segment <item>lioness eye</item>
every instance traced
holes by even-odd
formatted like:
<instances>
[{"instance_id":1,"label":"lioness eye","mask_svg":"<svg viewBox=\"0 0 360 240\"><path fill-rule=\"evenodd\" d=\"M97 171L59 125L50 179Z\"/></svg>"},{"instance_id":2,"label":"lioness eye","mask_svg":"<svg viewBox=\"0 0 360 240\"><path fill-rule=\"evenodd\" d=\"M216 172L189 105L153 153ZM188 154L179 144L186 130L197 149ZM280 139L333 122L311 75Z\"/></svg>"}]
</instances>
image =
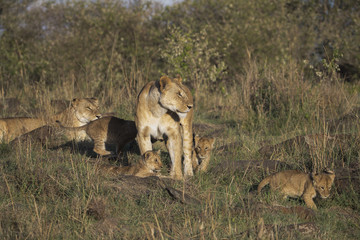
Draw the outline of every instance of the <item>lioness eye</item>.
<instances>
[{"instance_id":1,"label":"lioness eye","mask_svg":"<svg viewBox=\"0 0 360 240\"><path fill-rule=\"evenodd\" d=\"M182 93L180 92L178 92L178 96L181 97L182 97Z\"/></svg>"},{"instance_id":2,"label":"lioness eye","mask_svg":"<svg viewBox=\"0 0 360 240\"><path fill-rule=\"evenodd\" d=\"M92 109L89 107L87 107L87 110L91 111Z\"/></svg>"},{"instance_id":3,"label":"lioness eye","mask_svg":"<svg viewBox=\"0 0 360 240\"><path fill-rule=\"evenodd\" d=\"M321 190L324 190L324 187L321 187Z\"/></svg>"}]
</instances>

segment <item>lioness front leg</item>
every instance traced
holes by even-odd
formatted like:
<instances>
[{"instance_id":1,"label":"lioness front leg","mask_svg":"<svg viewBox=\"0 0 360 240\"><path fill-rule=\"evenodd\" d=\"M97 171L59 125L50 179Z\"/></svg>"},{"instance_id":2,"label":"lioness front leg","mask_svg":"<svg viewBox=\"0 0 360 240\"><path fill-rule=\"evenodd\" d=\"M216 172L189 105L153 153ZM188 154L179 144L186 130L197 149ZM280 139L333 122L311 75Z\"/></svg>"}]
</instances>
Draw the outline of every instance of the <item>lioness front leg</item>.
<instances>
[{"instance_id":1,"label":"lioness front leg","mask_svg":"<svg viewBox=\"0 0 360 240\"><path fill-rule=\"evenodd\" d=\"M153 150L152 149L151 139L150 135L146 134L146 131L141 131L139 130L137 135L136 140L138 144L140 151L140 152L142 156L145 152Z\"/></svg>"},{"instance_id":2,"label":"lioness front leg","mask_svg":"<svg viewBox=\"0 0 360 240\"><path fill-rule=\"evenodd\" d=\"M182 125L183 131L183 143L184 163L184 175L187 176L193 176L192 154L193 142L192 126L189 126L188 124L186 125Z\"/></svg>"},{"instance_id":3,"label":"lioness front leg","mask_svg":"<svg viewBox=\"0 0 360 240\"><path fill-rule=\"evenodd\" d=\"M181 159L182 155L182 139L180 134L179 131L174 130L168 132L169 134L166 144L172 163L170 174L170 176L174 179L180 180L183 178L182 169Z\"/></svg>"}]
</instances>

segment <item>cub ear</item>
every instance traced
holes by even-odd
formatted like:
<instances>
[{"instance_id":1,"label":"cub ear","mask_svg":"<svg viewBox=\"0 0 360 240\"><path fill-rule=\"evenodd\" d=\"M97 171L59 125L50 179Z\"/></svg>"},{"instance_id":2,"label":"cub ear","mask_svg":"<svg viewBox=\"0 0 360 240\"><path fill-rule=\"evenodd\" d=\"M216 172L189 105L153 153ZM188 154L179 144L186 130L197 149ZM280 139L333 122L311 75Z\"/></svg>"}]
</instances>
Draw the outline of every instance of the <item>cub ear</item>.
<instances>
[{"instance_id":1,"label":"cub ear","mask_svg":"<svg viewBox=\"0 0 360 240\"><path fill-rule=\"evenodd\" d=\"M171 79L170 78L166 76L162 76L160 79L159 84L160 82L160 91L162 92L165 88L167 84L171 83Z\"/></svg>"},{"instance_id":2,"label":"cub ear","mask_svg":"<svg viewBox=\"0 0 360 240\"><path fill-rule=\"evenodd\" d=\"M200 139L200 136L196 134L194 137L195 147L197 145Z\"/></svg>"},{"instance_id":3,"label":"cub ear","mask_svg":"<svg viewBox=\"0 0 360 240\"><path fill-rule=\"evenodd\" d=\"M150 158L152 154L152 151L148 151L144 153L144 160L146 160Z\"/></svg>"},{"instance_id":4,"label":"cub ear","mask_svg":"<svg viewBox=\"0 0 360 240\"><path fill-rule=\"evenodd\" d=\"M327 168L326 168L322 171L327 174L334 175L334 172Z\"/></svg>"},{"instance_id":5,"label":"cub ear","mask_svg":"<svg viewBox=\"0 0 360 240\"><path fill-rule=\"evenodd\" d=\"M312 172L310 175L310 177L314 185L317 185L317 181L318 181L320 176L315 172Z\"/></svg>"},{"instance_id":6,"label":"cub ear","mask_svg":"<svg viewBox=\"0 0 360 240\"><path fill-rule=\"evenodd\" d=\"M160 149L157 151L156 152L160 157L160 152L161 154L160 150Z\"/></svg>"},{"instance_id":7,"label":"cub ear","mask_svg":"<svg viewBox=\"0 0 360 240\"><path fill-rule=\"evenodd\" d=\"M215 139L216 138L211 138L210 141L212 149L214 147Z\"/></svg>"},{"instance_id":8,"label":"cub ear","mask_svg":"<svg viewBox=\"0 0 360 240\"><path fill-rule=\"evenodd\" d=\"M310 174L311 181L312 180L314 180L316 176L317 175L315 171L312 171Z\"/></svg>"},{"instance_id":9,"label":"cub ear","mask_svg":"<svg viewBox=\"0 0 360 240\"><path fill-rule=\"evenodd\" d=\"M79 104L80 100L78 98L74 98L71 103L72 106L77 106Z\"/></svg>"}]
</instances>

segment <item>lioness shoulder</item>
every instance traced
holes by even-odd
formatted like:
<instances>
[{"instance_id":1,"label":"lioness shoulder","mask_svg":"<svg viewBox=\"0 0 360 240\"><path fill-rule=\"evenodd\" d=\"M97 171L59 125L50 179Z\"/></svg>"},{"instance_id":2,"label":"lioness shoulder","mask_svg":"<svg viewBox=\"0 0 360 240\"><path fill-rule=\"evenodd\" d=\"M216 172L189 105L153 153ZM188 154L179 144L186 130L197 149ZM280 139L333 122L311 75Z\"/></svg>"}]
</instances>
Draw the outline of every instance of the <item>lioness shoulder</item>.
<instances>
[{"instance_id":1,"label":"lioness shoulder","mask_svg":"<svg viewBox=\"0 0 360 240\"><path fill-rule=\"evenodd\" d=\"M192 160L193 168L195 172L206 172L210 161L211 156L211 152L214 146L215 140L215 138L211 137L201 137L195 134L194 139L194 147L192 155Z\"/></svg>"},{"instance_id":2,"label":"lioness shoulder","mask_svg":"<svg viewBox=\"0 0 360 240\"><path fill-rule=\"evenodd\" d=\"M262 188L269 183L272 190L276 190L282 193L286 197L302 197L304 200L307 206L313 209L317 209L317 208L313 200L317 194L322 198L328 198L330 194L331 187L334 181L335 175L332 171L326 170L319 174L307 174L300 171L294 170L287 170L269 176L262 180L259 185L257 190L259 194Z\"/></svg>"}]
</instances>

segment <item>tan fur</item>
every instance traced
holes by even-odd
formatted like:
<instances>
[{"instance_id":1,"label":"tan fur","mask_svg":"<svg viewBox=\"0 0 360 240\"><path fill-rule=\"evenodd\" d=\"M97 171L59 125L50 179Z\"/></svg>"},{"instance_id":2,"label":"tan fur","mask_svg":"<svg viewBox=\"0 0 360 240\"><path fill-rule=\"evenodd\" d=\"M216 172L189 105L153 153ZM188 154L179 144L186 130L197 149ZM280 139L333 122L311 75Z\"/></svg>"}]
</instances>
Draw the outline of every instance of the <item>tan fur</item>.
<instances>
[{"instance_id":1,"label":"tan fur","mask_svg":"<svg viewBox=\"0 0 360 240\"><path fill-rule=\"evenodd\" d=\"M160 140L162 139L166 141L166 145L172 162L170 176L175 179L183 179L181 160L182 154L184 154L184 172L185 176L189 176L193 175L192 162L191 156L192 152L192 141L193 99L190 90L181 83L181 78L170 79L166 76L162 76L159 81L152 81L145 85L139 94L137 99L137 103L135 121L138 132L136 139L142 154L152 149L151 138Z\"/></svg>"},{"instance_id":2,"label":"tan fur","mask_svg":"<svg viewBox=\"0 0 360 240\"><path fill-rule=\"evenodd\" d=\"M95 152L101 155L107 155L111 153L105 149L105 143L115 145L117 146L116 152L119 153L126 144L135 139L137 132L135 122L121 119L116 117L109 116L107 117L103 117L99 119L92 121L85 125L80 127L65 127L60 124L62 128L75 132L85 131L88 136L94 141L94 152Z\"/></svg>"},{"instance_id":3,"label":"tan fur","mask_svg":"<svg viewBox=\"0 0 360 240\"><path fill-rule=\"evenodd\" d=\"M307 174L300 171L294 170L289 170L280 172L267 177L261 181L259 185L257 190L260 195L261 190L265 185L270 184L270 189L279 191L286 197L302 197L304 200L307 206L313 209L317 209L317 208L313 200L318 193L321 198L325 198L329 197L330 193L331 187L334 181L335 175L332 171L328 171L318 174Z\"/></svg>"},{"instance_id":4,"label":"tan fur","mask_svg":"<svg viewBox=\"0 0 360 240\"><path fill-rule=\"evenodd\" d=\"M200 137L197 135L195 136L194 137L194 149L192 155L192 165L195 172L206 172L208 167L211 156L211 152L213 148L215 140L215 138L207 137Z\"/></svg>"},{"instance_id":5,"label":"tan fur","mask_svg":"<svg viewBox=\"0 0 360 240\"><path fill-rule=\"evenodd\" d=\"M70 126L75 127L84 125L89 122L93 120L97 119L101 117L99 110L98 101L96 98L85 98L81 99L73 99L69 108L60 113L50 117L49 119L39 118L20 117L10 118L6 118L0 119L0 141L10 142L12 140L21 135L43 126L46 125L50 125L54 124L56 120L60 121L66 126ZM87 135L81 134L75 138L78 140L84 139Z\"/></svg>"},{"instance_id":6,"label":"tan fur","mask_svg":"<svg viewBox=\"0 0 360 240\"><path fill-rule=\"evenodd\" d=\"M160 175L157 173L161 170L162 164L160 156L160 151L148 151L143 154L141 159L137 164L130 166L102 166L100 167L100 171L106 172L118 175L132 175L140 177L156 176Z\"/></svg>"}]
</instances>

